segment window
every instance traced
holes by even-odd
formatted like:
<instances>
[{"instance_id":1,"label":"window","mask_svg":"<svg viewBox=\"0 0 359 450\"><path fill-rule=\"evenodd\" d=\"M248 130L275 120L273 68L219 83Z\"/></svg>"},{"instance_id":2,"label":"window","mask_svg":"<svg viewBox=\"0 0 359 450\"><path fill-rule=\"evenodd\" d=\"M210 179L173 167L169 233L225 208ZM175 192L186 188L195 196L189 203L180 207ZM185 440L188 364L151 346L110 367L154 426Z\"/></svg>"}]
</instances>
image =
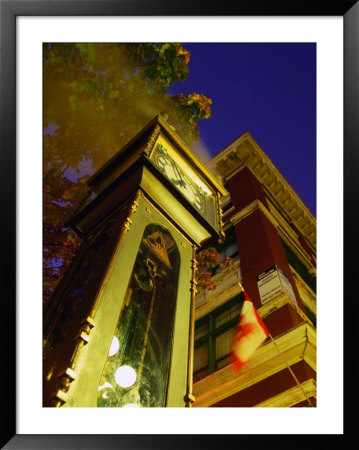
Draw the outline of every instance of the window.
<instances>
[{"instance_id":1,"label":"window","mask_svg":"<svg viewBox=\"0 0 359 450\"><path fill-rule=\"evenodd\" d=\"M195 329L194 371L194 382L221 368L230 363L230 358L231 348L235 335L244 299L243 294L240 294L196 322Z\"/></svg>"},{"instance_id":2,"label":"window","mask_svg":"<svg viewBox=\"0 0 359 450\"><path fill-rule=\"evenodd\" d=\"M281 239L282 244L289 262L298 274L314 293L316 293L316 283L308 271L305 265L303 264L295 253L285 241Z\"/></svg>"},{"instance_id":3,"label":"window","mask_svg":"<svg viewBox=\"0 0 359 450\"><path fill-rule=\"evenodd\" d=\"M146 227L139 248L126 294L123 303L98 390L98 407L122 407L130 405L145 407L161 407L165 406L172 345L172 340L177 294L177 287L180 259L179 252L171 235L163 226L155 224L151 224Z\"/></svg>"},{"instance_id":4,"label":"window","mask_svg":"<svg viewBox=\"0 0 359 450\"><path fill-rule=\"evenodd\" d=\"M225 242L221 245L217 247L217 249L221 257L221 261L225 260L228 257L232 258L235 261L239 259L239 255L238 250L235 233L233 226L226 231L226 238ZM219 263L213 270L212 274L215 275L223 270L222 269Z\"/></svg>"}]
</instances>

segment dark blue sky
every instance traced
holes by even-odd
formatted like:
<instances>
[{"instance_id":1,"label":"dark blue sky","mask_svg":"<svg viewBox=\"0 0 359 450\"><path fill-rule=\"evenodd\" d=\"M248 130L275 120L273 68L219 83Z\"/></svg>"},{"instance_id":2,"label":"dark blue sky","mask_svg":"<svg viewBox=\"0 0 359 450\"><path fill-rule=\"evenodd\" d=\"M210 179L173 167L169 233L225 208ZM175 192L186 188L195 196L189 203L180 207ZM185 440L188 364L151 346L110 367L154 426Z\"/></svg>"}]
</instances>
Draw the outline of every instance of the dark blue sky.
<instances>
[{"instance_id":1,"label":"dark blue sky","mask_svg":"<svg viewBox=\"0 0 359 450\"><path fill-rule=\"evenodd\" d=\"M169 89L170 94L199 92L212 99L212 117L207 120L199 120L199 127L203 145L207 148L212 157L226 147L247 130L259 144L304 202L313 214L316 215L316 45L311 43L295 44L255 44L211 44L182 44L191 54L188 79L184 83L178 82Z\"/></svg>"}]
</instances>

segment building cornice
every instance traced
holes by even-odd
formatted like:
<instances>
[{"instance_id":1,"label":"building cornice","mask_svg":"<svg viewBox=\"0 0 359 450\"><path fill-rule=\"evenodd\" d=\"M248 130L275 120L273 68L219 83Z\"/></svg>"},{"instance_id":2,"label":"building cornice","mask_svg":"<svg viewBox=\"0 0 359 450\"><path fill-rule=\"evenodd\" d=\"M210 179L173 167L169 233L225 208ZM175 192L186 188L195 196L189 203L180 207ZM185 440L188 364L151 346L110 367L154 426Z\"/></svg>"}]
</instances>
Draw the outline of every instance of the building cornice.
<instances>
[{"instance_id":1,"label":"building cornice","mask_svg":"<svg viewBox=\"0 0 359 450\"><path fill-rule=\"evenodd\" d=\"M310 288L302 279L301 277L295 270L291 265L290 267L291 271L303 304L305 306L316 316L317 312L316 311L316 296L315 294Z\"/></svg>"},{"instance_id":2,"label":"building cornice","mask_svg":"<svg viewBox=\"0 0 359 450\"><path fill-rule=\"evenodd\" d=\"M249 169L288 216L292 222L313 247L316 248L316 219L293 189L250 134L246 132L207 163L209 168L217 177L221 177L228 179L240 170L247 166Z\"/></svg>"},{"instance_id":3,"label":"building cornice","mask_svg":"<svg viewBox=\"0 0 359 450\"><path fill-rule=\"evenodd\" d=\"M255 407L286 407L286 408L294 406L301 402L307 400L308 398L315 397L316 399L316 381L313 379L309 379L302 383L275 396L254 406Z\"/></svg>"}]
</instances>

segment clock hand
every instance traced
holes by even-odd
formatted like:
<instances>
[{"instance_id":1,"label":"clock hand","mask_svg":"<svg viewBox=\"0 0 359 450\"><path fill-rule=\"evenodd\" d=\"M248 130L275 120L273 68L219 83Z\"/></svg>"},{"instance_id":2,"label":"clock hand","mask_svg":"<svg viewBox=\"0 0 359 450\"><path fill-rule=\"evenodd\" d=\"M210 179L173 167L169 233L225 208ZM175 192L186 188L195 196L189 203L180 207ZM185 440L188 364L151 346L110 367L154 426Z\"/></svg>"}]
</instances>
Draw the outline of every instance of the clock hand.
<instances>
[{"instance_id":1,"label":"clock hand","mask_svg":"<svg viewBox=\"0 0 359 450\"><path fill-rule=\"evenodd\" d=\"M173 179L172 181L177 185L187 188L185 180L183 178L182 174L180 170L175 163L171 159L171 164L174 172L176 175L177 179Z\"/></svg>"}]
</instances>

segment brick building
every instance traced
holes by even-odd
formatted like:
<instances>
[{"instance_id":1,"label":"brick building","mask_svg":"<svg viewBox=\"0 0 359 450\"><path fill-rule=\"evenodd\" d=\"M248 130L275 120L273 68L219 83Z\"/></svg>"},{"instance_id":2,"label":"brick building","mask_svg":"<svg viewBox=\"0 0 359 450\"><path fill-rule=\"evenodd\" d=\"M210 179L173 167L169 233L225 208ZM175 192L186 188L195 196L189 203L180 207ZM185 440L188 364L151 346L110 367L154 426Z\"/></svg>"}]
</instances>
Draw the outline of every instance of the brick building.
<instances>
[{"instance_id":1,"label":"brick building","mask_svg":"<svg viewBox=\"0 0 359 450\"><path fill-rule=\"evenodd\" d=\"M224 184L229 193L222 203L224 228L227 236L226 241L217 248L222 258L231 257L233 262L226 270L218 266L212 269L212 279L216 286L214 290L201 289L196 298L196 320L194 364L194 407L254 407L316 406L316 220L308 209L250 134L245 133L209 162L209 168ZM238 373L233 372L230 353L243 300L242 285L253 302L274 340L269 337L256 351L251 362Z\"/></svg>"}]
</instances>

